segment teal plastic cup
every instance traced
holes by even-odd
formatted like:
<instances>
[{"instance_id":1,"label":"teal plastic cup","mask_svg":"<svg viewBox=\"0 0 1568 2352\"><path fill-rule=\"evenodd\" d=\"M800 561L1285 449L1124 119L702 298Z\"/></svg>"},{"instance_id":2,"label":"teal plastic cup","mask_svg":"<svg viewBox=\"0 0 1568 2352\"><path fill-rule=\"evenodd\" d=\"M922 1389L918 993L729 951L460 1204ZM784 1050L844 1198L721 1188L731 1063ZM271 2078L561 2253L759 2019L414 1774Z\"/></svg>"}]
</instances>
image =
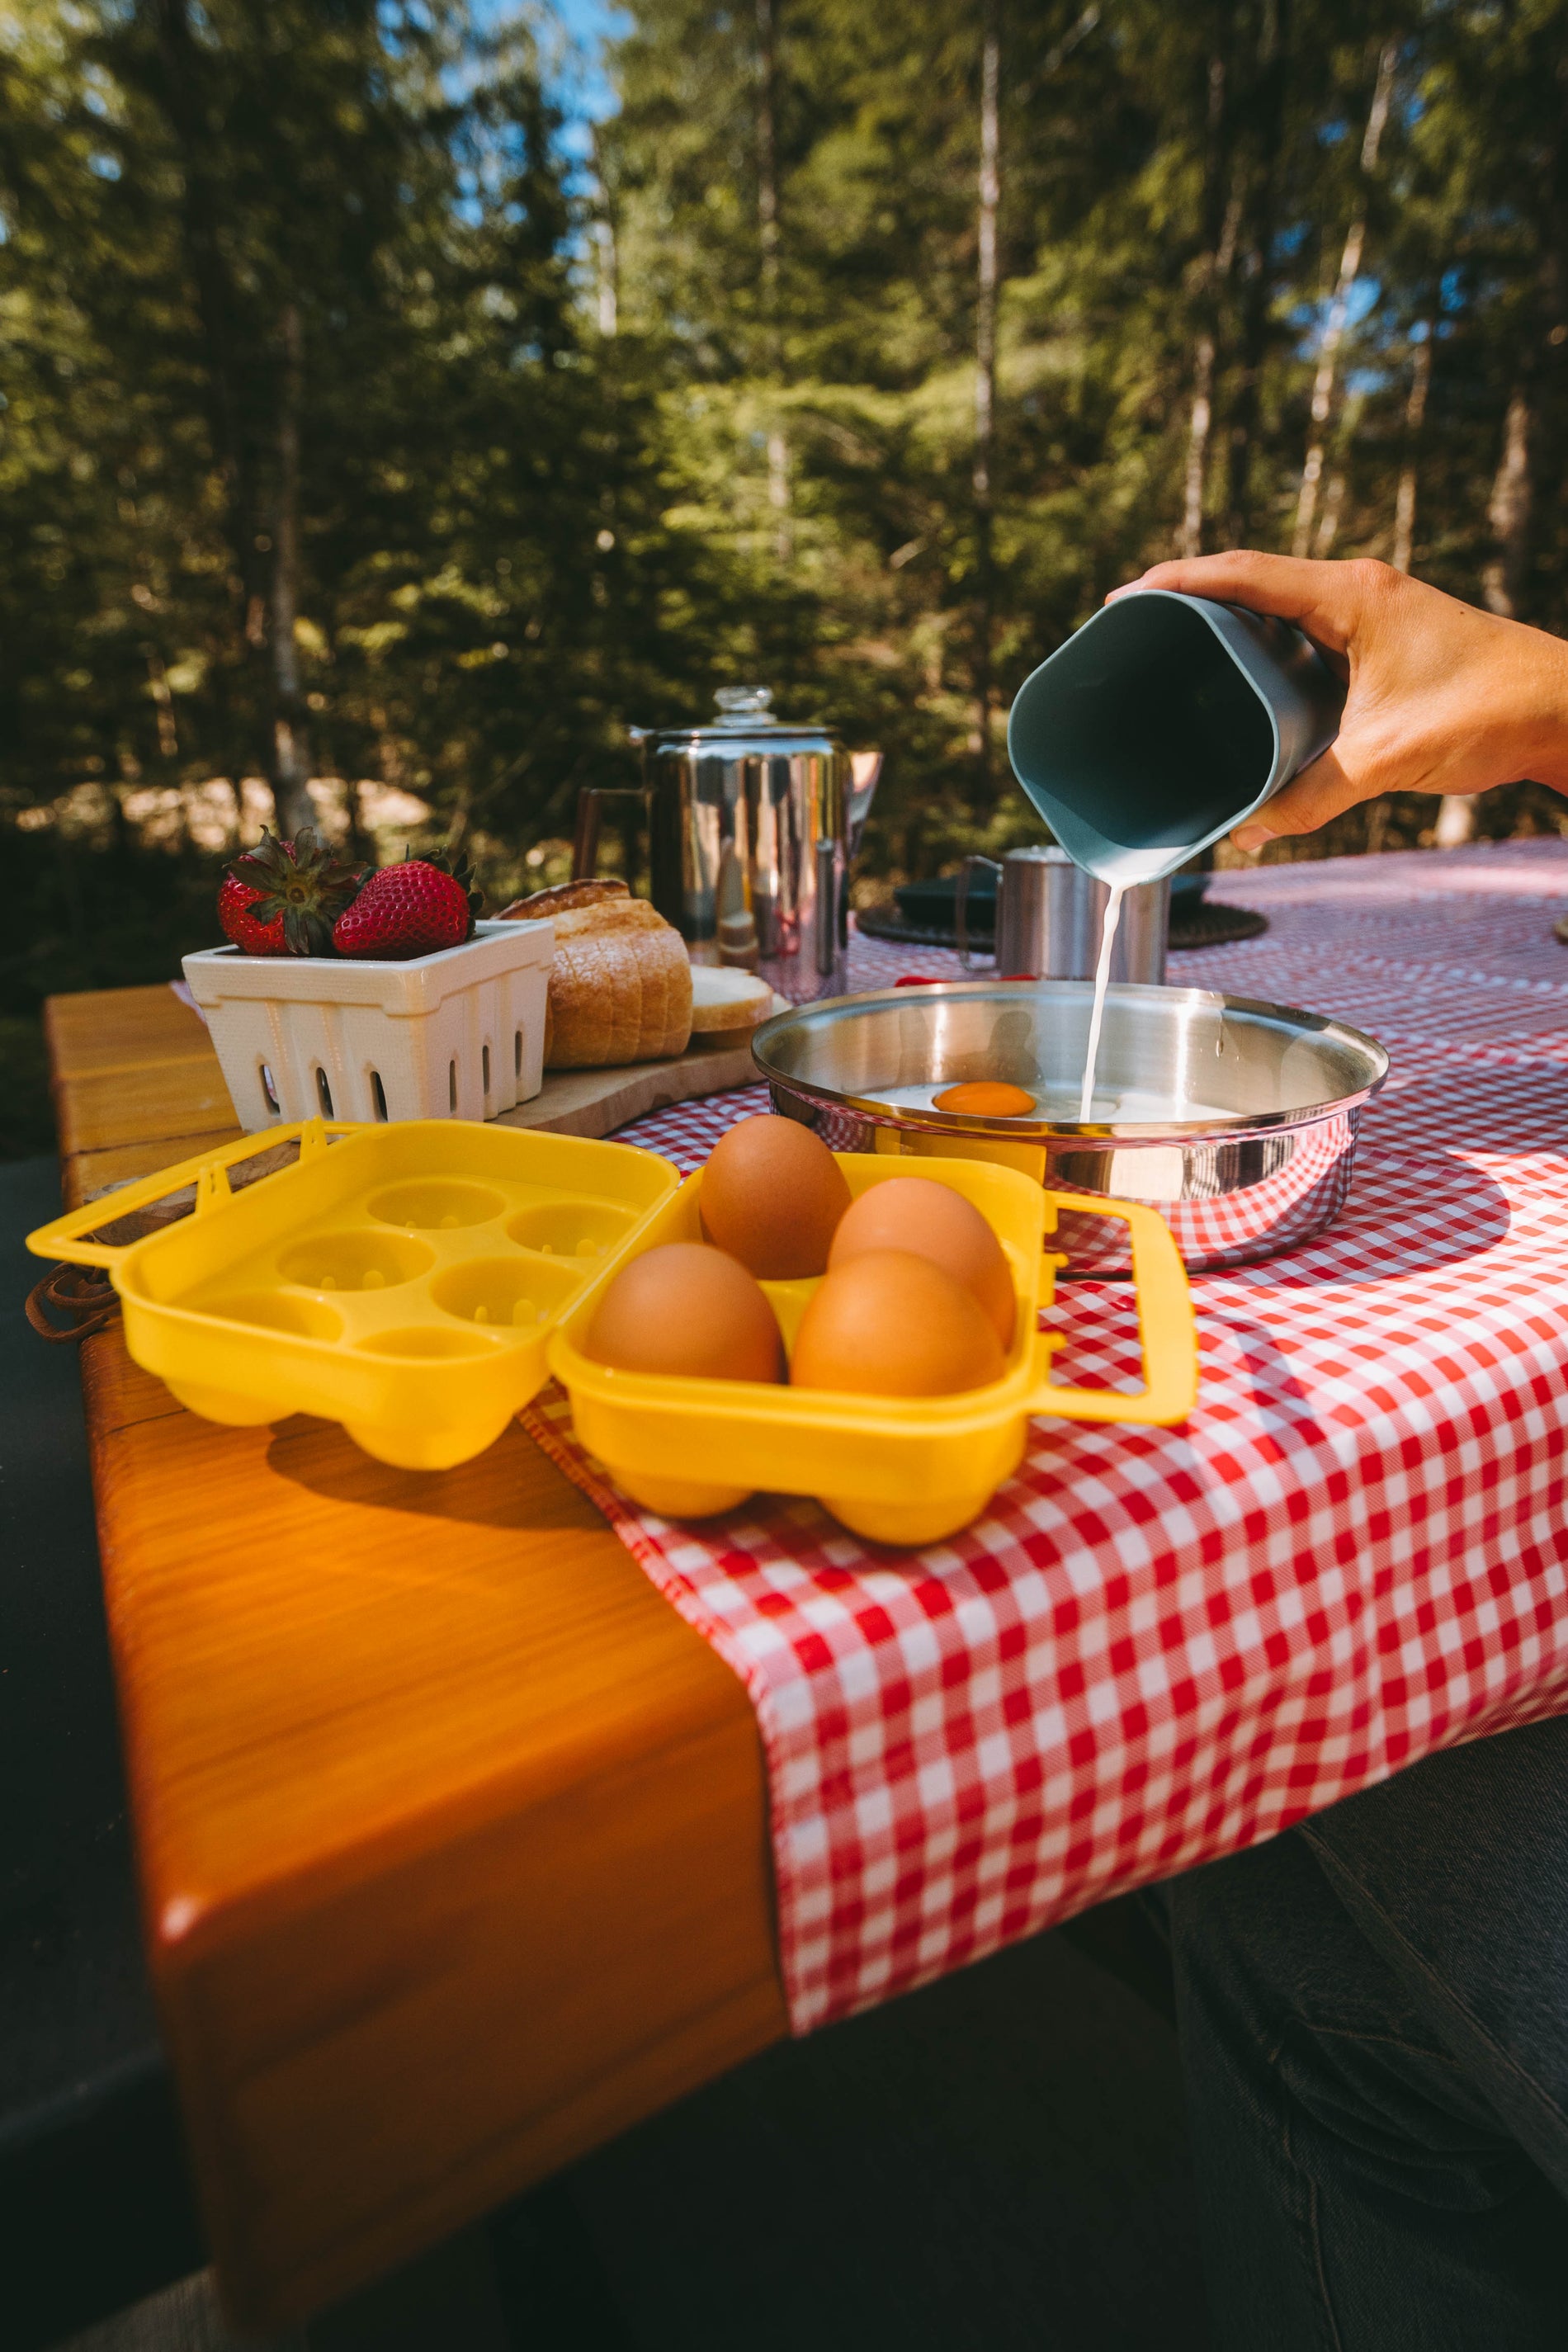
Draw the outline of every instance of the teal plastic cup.
<instances>
[{"instance_id":1,"label":"teal plastic cup","mask_svg":"<svg viewBox=\"0 0 1568 2352\"><path fill-rule=\"evenodd\" d=\"M1164 878L1259 808L1335 740L1342 713L1345 688L1304 634L1285 622L1164 589L1131 592L1103 607L1026 680L1009 712L1008 750L1014 772L1037 811L1077 864L1107 883L1126 886Z\"/></svg>"}]
</instances>

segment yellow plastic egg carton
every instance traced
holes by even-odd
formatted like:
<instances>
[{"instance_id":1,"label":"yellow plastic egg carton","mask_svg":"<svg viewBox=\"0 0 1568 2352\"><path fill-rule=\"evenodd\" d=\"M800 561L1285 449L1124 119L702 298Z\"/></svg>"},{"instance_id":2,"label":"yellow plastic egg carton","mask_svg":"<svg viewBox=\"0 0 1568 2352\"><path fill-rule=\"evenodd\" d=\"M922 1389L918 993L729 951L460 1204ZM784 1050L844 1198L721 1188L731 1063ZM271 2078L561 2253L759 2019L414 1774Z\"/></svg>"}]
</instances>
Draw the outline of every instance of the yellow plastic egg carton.
<instances>
[{"instance_id":1,"label":"yellow plastic egg carton","mask_svg":"<svg viewBox=\"0 0 1568 2352\"><path fill-rule=\"evenodd\" d=\"M40 1256L110 1267L131 1356L192 1410L217 1422L251 1426L300 1412L337 1421L370 1455L405 1468L444 1469L484 1451L545 1381L548 1335L600 1274L639 1244L679 1182L667 1160L628 1146L448 1119L352 1126L314 1121L243 1139L90 1203L31 1234L27 1246ZM94 1236L187 1185L195 1188L194 1213L123 1246ZM296 1163L235 1190L227 1171L295 1142Z\"/></svg>"},{"instance_id":2,"label":"yellow plastic egg carton","mask_svg":"<svg viewBox=\"0 0 1568 2352\"><path fill-rule=\"evenodd\" d=\"M1105 1423L1175 1423L1192 1409L1197 1384L1196 1333L1185 1273L1170 1231L1156 1211L1140 1204L1044 1192L1037 1181L1015 1170L961 1158L921 1160L921 1176L950 1185L972 1202L997 1233L1012 1271L1018 1313L1004 1379L985 1388L943 1398L894 1399L760 1383L635 1373L600 1364L583 1349L605 1276L568 1309L548 1346L549 1367L569 1392L578 1438L635 1501L670 1518L704 1517L738 1506L756 1489L814 1496L847 1528L876 1541L904 1545L934 1542L973 1521L1021 1460L1032 1415ZM1065 1334L1037 1329L1037 1310L1052 1306L1057 1267L1066 1262L1043 1247L1060 1210L1089 1208L1129 1224L1144 1383L1135 1393L1060 1385L1050 1379L1051 1356ZM621 1262L661 1244L700 1240L700 1172L658 1209L629 1243ZM790 1350L817 1278L763 1283ZM852 1195L909 1172L908 1162L836 1153ZM1081 1310L1092 1315L1100 1298L1080 1292Z\"/></svg>"}]
</instances>

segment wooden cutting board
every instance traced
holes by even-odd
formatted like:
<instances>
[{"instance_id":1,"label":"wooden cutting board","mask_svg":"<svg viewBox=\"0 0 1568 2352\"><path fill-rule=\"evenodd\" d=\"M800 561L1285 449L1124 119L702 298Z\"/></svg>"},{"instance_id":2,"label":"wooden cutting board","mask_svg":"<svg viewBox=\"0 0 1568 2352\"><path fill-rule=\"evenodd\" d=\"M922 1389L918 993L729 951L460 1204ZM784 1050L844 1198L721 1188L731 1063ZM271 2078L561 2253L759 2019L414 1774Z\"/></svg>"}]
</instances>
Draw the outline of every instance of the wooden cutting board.
<instances>
[{"instance_id":1,"label":"wooden cutting board","mask_svg":"<svg viewBox=\"0 0 1568 2352\"><path fill-rule=\"evenodd\" d=\"M607 1137L634 1118L682 1101L754 1083L759 1076L751 1052L752 1030L692 1040L686 1053L670 1059L620 1067L547 1073L540 1095L499 1116L493 1123L595 1139ZM789 1011L787 1001L775 995L771 1012Z\"/></svg>"}]
</instances>

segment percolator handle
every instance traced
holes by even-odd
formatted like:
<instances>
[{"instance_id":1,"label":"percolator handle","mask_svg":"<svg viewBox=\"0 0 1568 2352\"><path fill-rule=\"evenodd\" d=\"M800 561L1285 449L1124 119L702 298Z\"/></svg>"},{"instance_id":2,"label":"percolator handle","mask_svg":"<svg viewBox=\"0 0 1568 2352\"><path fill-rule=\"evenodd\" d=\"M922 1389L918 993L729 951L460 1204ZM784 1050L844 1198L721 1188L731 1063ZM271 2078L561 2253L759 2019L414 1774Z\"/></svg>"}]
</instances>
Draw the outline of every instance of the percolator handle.
<instances>
[{"instance_id":1,"label":"percolator handle","mask_svg":"<svg viewBox=\"0 0 1568 2352\"><path fill-rule=\"evenodd\" d=\"M642 804L646 823L650 796L646 787L604 787L584 786L579 789L574 835L572 874L573 881L595 878L597 866L602 803L608 799L626 798L636 799ZM632 730L635 739L640 730Z\"/></svg>"}]
</instances>

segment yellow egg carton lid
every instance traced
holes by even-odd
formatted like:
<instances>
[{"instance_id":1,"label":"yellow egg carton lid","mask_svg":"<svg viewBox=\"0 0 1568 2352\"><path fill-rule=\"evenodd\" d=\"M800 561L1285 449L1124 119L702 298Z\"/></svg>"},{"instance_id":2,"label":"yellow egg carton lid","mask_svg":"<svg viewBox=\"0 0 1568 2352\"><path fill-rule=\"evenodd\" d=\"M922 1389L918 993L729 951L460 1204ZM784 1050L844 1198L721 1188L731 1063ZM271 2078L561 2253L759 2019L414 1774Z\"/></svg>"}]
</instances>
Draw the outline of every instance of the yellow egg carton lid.
<instances>
[{"instance_id":1,"label":"yellow egg carton lid","mask_svg":"<svg viewBox=\"0 0 1568 2352\"><path fill-rule=\"evenodd\" d=\"M1196 1333L1186 1276L1170 1230L1152 1208L1094 1196L1045 1192L1032 1176L991 1162L921 1157L918 1174L956 1189L984 1215L1000 1240L1013 1276L1017 1314L1003 1379L984 1388L946 1397L895 1398L754 1382L629 1372L596 1362L584 1349L605 1274L565 1314L549 1344L549 1367L569 1392L577 1437L635 1500L668 1517L702 1517L736 1507L756 1489L814 1496L854 1531L889 1543L931 1543L973 1520L1022 1457L1030 1417L1152 1424L1175 1423L1190 1412L1198 1385ZM1037 1312L1053 1305L1056 1270L1066 1261L1044 1246L1065 1209L1119 1218L1129 1225L1142 1364L1142 1383L1136 1391L1068 1385L1052 1379L1051 1358L1066 1333L1037 1329ZM659 1207L626 1248L627 1258L666 1243L700 1240L700 1171ZM819 1278L763 1283L789 1350ZM872 1155L835 1154L855 1198L875 1184L918 1171L910 1161ZM1077 1293L1075 1313L1103 1312L1103 1291Z\"/></svg>"},{"instance_id":2,"label":"yellow egg carton lid","mask_svg":"<svg viewBox=\"0 0 1568 2352\"><path fill-rule=\"evenodd\" d=\"M599 1276L636 1246L679 1181L668 1161L630 1146L447 1118L357 1126L317 1120L268 1131L261 1154L293 1163L244 1183L259 1139L248 1136L77 1209L29 1235L27 1247L44 1258L108 1266L121 1301L128 1352L191 1409L218 1422L253 1426L300 1411L339 1422L367 1453L403 1467L445 1468L483 1451L544 1382L548 1336ZM195 1191L192 1213L129 1241L122 1229L184 1187Z\"/></svg>"}]
</instances>

